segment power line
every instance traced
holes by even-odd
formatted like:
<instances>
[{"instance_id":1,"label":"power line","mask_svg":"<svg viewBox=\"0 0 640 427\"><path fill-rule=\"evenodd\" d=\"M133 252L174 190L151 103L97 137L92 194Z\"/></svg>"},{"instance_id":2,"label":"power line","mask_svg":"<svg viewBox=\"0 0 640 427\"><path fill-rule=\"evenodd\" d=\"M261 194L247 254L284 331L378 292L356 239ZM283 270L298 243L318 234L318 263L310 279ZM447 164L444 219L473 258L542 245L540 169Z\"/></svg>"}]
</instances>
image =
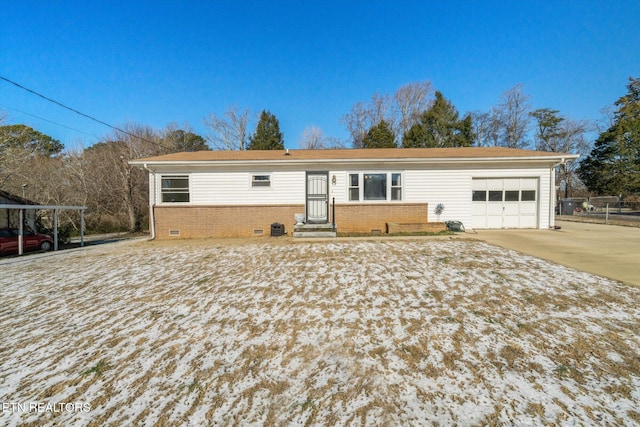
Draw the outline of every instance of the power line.
<instances>
[{"instance_id":1,"label":"power line","mask_svg":"<svg viewBox=\"0 0 640 427\"><path fill-rule=\"evenodd\" d=\"M19 113L39 119L65 128L70 130L90 136L94 138L99 139L98 135L93 134L77 129L68 126L45 118L34 114L28 113L24 111L14 108L4 104L0 104L0 106Z\"/></svg>"},{"instance_id":2,"label":"power line","mask_svg":"<svg viewBox=\"0 0 640 427\"><path fill-rule=\"evenodd\" d=\"M161 145L153 141L141 137L119 128L89 115L81 112L73 108L67 106L42 94L30 89L23 86L7 78L0 76L0 80L3 80L17 87L33 94L48 101L77 114L115 130L148 143L162 147Z\"/></svg>"}]
</instances>

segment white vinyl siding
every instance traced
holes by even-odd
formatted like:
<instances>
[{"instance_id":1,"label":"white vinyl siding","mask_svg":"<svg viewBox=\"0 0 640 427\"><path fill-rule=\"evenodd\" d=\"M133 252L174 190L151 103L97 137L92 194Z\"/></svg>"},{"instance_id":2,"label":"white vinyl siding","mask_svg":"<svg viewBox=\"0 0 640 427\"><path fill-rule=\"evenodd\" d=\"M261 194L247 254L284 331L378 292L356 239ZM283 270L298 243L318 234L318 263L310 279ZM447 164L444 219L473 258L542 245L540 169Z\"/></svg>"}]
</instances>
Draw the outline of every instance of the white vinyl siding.
<instances>
[{"instance_id":1,"label":"white vinyl siding","mask_svg":"<svg viewBox=\"0 0 640 427\"><path fill-rule=\"evenodd\" d=\"M535 208L536 228L547 229L551 224L550 205L553 171L548 167L524 167L504 168L451 166L443 167L435 165L389 169L377 168L375 164L368 164L359 169L354 169L352 165L348 167L326 167L329 172L329 198L337 203L377 203L363 200L363 174L387 173L387 201L393 204L393 174L400 173L401 203L428 203L428 221L438 221L433 209L441 202L445 207L439 221L459 220L469 229L473 228L472 186L475 179L511 179L530 178L536 180ZM216 172L194 169L186 173L181 170L164 170L156 172L150 183L155 189L155 203L161 204L161 175L189 175L190 199L188 204L196 206L305 204L306 170L281 169L272 167L260 170L256 168L250 171L230 168ZM360 201L349 201L349 174L359 174ZM252 187L253 175L269 175L270 187ZM311 167L307 170L322 170L318 167Z\"/></svg>"},{"instance_id":2,"label":"white vinyl siding","mask_svg":"<svg viewBox=\"0 0 640 427\"><path fill-rule=\"evenodd\" d=\"M470 222L470 204L467 196L470 188L471 179L467 171L456 169L447 169L443 170L407 170L404 175L404 202L413 203L428 203L428 222L439 221L433 209L441 202L445 208L440 216L440 221L456 220L463 222L466 228Z\"/></svg>"},{"instance_id":3,"label":"white vinyl siding","mask_svg":"<svg viewBox=\"0 0 640 427\"><path fill-rule=\"evenodd\" d=\"M243 172L229 171L216 173L210 172L192 173L191 178L192 197L191 202L195 205L237 205L276 204L303 204L305 199L305 171ZM256 175L270 175L270 186L253 187L251 178Z\"/></svg>"}]
</instances>

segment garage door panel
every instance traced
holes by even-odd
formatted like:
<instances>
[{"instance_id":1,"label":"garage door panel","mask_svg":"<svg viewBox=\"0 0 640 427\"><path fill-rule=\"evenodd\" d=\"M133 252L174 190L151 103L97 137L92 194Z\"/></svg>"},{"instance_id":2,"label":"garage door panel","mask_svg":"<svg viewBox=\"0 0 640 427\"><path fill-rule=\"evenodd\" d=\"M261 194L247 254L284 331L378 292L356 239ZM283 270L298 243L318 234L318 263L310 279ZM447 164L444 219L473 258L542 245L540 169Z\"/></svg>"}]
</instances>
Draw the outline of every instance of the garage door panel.
<instances>
[{"instance_id":1,"label":"garage door panel","mask_svg":"<svg viewBox=\"0 0 640 427\"><path fill-rule=\"evenodd\" d=\"M537 228L538 202L537 198L538 178L484 178L473 180L472 185L474 192L472 196L472 222L474 228ZM486 201L478 197L478 190L486 190Z\"/></svg>"},{"instance_id":2,"label":"garage door panel","mask_svg":"<svg viewBox=\"0 0 640 427\"><path fill-rule=\"evenodd\" d=\"M522 215L535 216L537 211L537 204L534 202L520 202L519 206L520 208L520 214Z\"/></svg>"}]
</instances>

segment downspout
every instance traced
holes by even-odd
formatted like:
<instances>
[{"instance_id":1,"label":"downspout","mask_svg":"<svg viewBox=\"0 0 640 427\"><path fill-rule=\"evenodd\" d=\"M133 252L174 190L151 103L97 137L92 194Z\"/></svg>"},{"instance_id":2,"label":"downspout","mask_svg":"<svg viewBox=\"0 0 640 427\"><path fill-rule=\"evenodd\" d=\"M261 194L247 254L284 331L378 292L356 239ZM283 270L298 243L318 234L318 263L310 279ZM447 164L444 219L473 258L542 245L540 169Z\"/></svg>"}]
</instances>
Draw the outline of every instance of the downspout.
<instances>
[{"instance_id":1,"label":"downspout","mask_svg":"<svg viewBox=\"0 0 640 427\"><path fill-rule=\"evenodd\" d=\"M566 161L565 158L561 158L561 161L553 165L550 169L550 195L549 218L549 228L553 229L555 226L555 205L556 201L555 180L555 167L565 164ZM559 207L562 209L562 206Z\"/></svg>"},{"instance_id":2,"label":"downspout","mask_svg":"<svg viewBox=\"0 0 640 427\"><path fill-rule=\"evenodd\" d=\"M156 236L155 233L155 218L154 213L156 194L156 179L155 172L149 169L146 163L143 165L144 169L148 171L150 176L153 176L153 191L150 191L150 204L149 202L150 215L149 219L151 239L154 240Z\"/></svg>"}]
</instances>

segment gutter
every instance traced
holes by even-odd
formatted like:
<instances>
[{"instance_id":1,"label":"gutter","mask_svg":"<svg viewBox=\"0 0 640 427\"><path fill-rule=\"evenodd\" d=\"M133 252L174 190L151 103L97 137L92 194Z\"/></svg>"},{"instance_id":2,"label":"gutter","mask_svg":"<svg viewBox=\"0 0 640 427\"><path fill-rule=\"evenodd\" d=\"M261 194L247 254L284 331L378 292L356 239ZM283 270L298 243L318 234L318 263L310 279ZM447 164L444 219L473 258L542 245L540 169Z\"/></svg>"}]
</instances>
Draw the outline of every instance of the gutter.
<instances>
[{"instance_id":1,"label":"gutter","mask_svg":"<svg viewBox=\"0 0 640 427\"><path fill-rule=\"evenodd\" d=\"M159 166L242 166L250 165L253 166L259 165L280 166L289 165L287 166L315 164L347 164L351 165L356 164L374 163L411 164L458 164L481 163L503 163L507 162L520 163L534 162L547 163L559 160L562 162L555 165L564 164L566 159L575 160L580 156L568 154L561 157L549 156L528 156L506 157L484 157L472 158L474 157L446 158L362 158L358 159L338 158L314 159L291 159L283 160L275 159L253 160L188 160L154 161L152 160L144 162L130 161L129 164L142 164L146 168L148 164Z\"/></svg>"},{"instance_id":2,"label":"gutter","mask_svg":"<svg viewBox=\"0 0 640 427\"><path fill-rule=\"evenodd\" d=\"M156 176L155 172L148 168L147 163L143 163L143 168L149 172L149 176L153 176L153 191L151 192L149 205L150 213L149 221L150 225L151 240L155 240L156 236L155 231L155 218L154 213L156 193Z\"/></svg>"},{"instance_id":3,"label":"gutter","mask_svg":"<svg viewBox=\"0 0 640 427\"><path fill-rule=\"evenodd\" d=\"M566 157L561 157L559 162L553 164L550 168L550 197L551 199L549 205L549 225L550 229L555 229L555 204L557 197L555 189L555 168L566 163ZM580 156L578 155L571 155L570 160L575 160Z\"/></svg>"}]
</instances>

